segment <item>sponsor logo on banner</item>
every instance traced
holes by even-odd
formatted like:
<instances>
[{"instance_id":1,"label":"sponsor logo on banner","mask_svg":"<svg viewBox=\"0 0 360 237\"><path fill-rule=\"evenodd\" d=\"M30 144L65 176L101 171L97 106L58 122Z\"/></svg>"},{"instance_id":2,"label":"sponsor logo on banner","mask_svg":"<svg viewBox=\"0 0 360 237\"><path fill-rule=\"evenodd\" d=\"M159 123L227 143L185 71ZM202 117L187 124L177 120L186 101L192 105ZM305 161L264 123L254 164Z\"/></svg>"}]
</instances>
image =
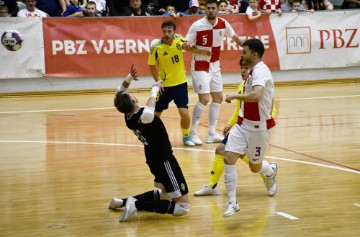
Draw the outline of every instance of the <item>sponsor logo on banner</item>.
<instances>
[{"instance_id":1,"label":"sponsor logo on banner","mask_svg":"<svg viewBox=\"0 0 360 237\"><path fill-rule=\"evenodd\" d=\"M312 42L311 41L311 32L310 27L287 27L286 30L286 44L287 54L310 54L311 52L311 46Z\"/></svg>"},{"instance_id":2,"label":"sponsor logo on banner","mask_svg":"<svg viewBox=\"0 0 360 237\"><path fill-rule=\"evenodd\" d=\"M127 75L132 63L136 66L141 75L151 75L149 67L147 63L151 46L162 36L161 25L164 20L164 17L152 17L145 20L141 17L101 18L96 19L82 18L51 18L43 20L46 75L58 77L107 77ZM224 17L230 24L241 39L257 38L261 40L267 50L263 60L272 70L280 70L279 61L274 37L269 19L267 15L255 22L250 22L245 15ZM242 48L229 38L225 37L221 48L221 72L239 72L239 62ZM185 37L192 23L202 16L186 16L176 21L177 26L176 33L180 34ZM191 57L191 53L184 53L186 70L189 72Z\"/></svg>"}]
</instances>

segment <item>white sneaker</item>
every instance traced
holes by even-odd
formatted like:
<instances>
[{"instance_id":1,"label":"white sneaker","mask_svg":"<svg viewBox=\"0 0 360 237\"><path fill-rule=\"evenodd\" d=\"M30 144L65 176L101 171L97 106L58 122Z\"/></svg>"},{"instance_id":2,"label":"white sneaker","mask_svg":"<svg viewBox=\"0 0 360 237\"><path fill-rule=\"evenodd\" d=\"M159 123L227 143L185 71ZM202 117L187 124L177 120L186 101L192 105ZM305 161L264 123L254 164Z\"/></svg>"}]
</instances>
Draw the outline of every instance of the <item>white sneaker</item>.
<instances>
[{"instance_id":1,"label":"white sneaker","mask_svg":"<svg viewBox=\"0 0 360 237\"><path fill-rule=\"evenodd\" d=\"M123 204L123 199L115 198L113 198L109 204L109 207L107 208L114 210L121 207Z\"/></svg>"},{"instance_id":2,"label":"white sneaker","mask_svg":"<svg viewBox=\"0 0 360 237\"><path fill-rule=\"evenodd\" d=\"M195 145L195 143L191 140L190 136L184 136L183 139L183 143L185 146L194 147Z\"/></svg>"},{"instance_id":3,"label":"white sneaker","mask_svg":"<svg viewBox=\"0 0 360 237\"><path fill-rule=\"evenodd\" d=\"M233 203L227 202L226 210L225 211L223 215L225 217L231 216L235 214L235 213L240 211L240 208L238 204L237 203Z\"/></svg>"},{"instance_id":4,"label":"white sneaker","mask_svg":"<svg viewBox=\"0 0 360 237\"><path fill-rule=\"evenodd\" d=\"M120 222L124 222L133 216L136 215L137 211L135 204L136 199L130 196L129 196L126 202L125 208L123 213L119 220Z\"/></svg>"},{"instance_id":5,"label":"white sneaker","mask_svg":"<svg viewBox=\"0 0 360 237\"><path fill-rule=\"evenodd\" d=\"M273 173L271 176L266 176L265 183L265 187L266 185L267 191L269 196L274 196L277 190L276 182L277 168L277 164L275 163L270 163L270 165L274 172Z\"/></svg>"},{"instance_id":6,"label":"white sneaker","mask_svg":"<svg viewBox=\"0 0 360 237\"><path fill-rule=\"evenodd\" d=\"M204 188L203 188L199 190L194 192L194 195L197 196L210 196L219 195L219 192L217 188L218 187L212 188L208 185L204 185Z\"/></svg>"},{"instance_id":7,"label":"white sneaker","mask_svg":"<svg viewBox=\"0 0 360 237\"><path fill-rule=\"evenodd\" d=\"M200 139L196 133L192 134L190 132L190 138L195 145L202 145L203 143Z\"/></svg>"},{"instance_id":8,"label":"white sneaker","mask_svg":"<svg viewBox=\"0 0 360 237\"><path fill-rule=\"evenodd\" d=\"M218 143L222 142L222 141L224 138L225 137L217 133L214 134L208 134L206 138L206 143Z\"/></svg>"}]
</instances>

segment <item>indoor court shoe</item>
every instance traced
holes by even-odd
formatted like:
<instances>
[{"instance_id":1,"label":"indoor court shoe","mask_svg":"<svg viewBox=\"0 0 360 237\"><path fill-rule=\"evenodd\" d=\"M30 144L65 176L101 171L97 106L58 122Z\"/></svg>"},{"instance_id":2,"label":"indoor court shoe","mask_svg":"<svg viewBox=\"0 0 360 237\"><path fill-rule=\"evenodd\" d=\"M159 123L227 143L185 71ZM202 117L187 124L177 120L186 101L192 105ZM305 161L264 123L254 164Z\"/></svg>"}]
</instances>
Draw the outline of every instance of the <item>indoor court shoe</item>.
<instances>
[{"instance_id":1,"label":"indoor court shoe","mask_svg":"<svg viewBox=\"0 0 360 237\"><path fill-rule=\"evenodd\" d=\"M218 187L212 188L208 185L204 185L204 187L203 188L199 190L194 192L194 195L197 196L210 196L219 195L219 192L217 188Z\"/></svg>"},{"instance_id":2,"label":"indoor court shoe","mask_svg":"<svg viewBox=\"0 0 360 237\"><path fill-rule=\"evenodd\" d=\"M195 143L191 140L190 136L184 136L183 139L183 144L186 146L194 147L195 145Z\"/></svg>"},{"instance_id":3,"label":"indoor court shoe","mask_svg":"<svg viewBox=\"0 0 360 237\"><path fill-rule=\"evenodd\" d=\"M274 172L273 173L271 176L266 176L265 183L265 187L266 185L267 191L269 196L274 196L277 190L276 182L277 168L277 164L275 163L270 163L270 165Z\"/></svg>"},{"instance_id":4,"label":"indoor court shoe","mask_svg":"<svg viewBox=\"0 0 360 237\"><path fill-rule=\"evenodd\" d=\"M113 198L109 204L109 207L107 208L114 210L121 207L123 204L123 200L118 198Z\"/></svg>"},{"instance_id":5,"label":"indoor court shoe","mask_svg":"<svg viewBox=\"0 0 360 237\"><path fill-rule=\"evenodd\" d=\"M225 211L223 215L225 217L231 216L235 214L235 213L240 211L240 208L238 204L236 203L227 202L226 210Z\"/></svg>"},{"instance_id":6,"label":"indoor court shoe","mask_svg":"<svg viewBox=\"0 0 360 237\"><path fill-rule=\"evenodd\" d=\"M224 138L225 137L219 134L215 133L216 134L208 134L206 138L206 143L218 143L222 142L222 141Z\"/></svg>"},{"instance_id":7,"label":"indoor court shoe","mask_svg":"<svg viewBox=\"0 0 360 237\"><path fill-rule=\"evenodd\" d=\"M189 135L192 142L196 145L202 145L203 143L200 139L197 134L193 134L189 133L191 134Z\"/></svg>"},{"instance_id":8,"label":"indoor court shoe","mask_svg":"<svg viewBox=\"0 0 360 237\"><path fill-rule=\"evenodd\" d=\"M126 203L124 211L119 221L122 222L124 222L133 216L136 215L137 211L135 204L136 199L130 196L127 200Z\"/></svg>"}]
</instances>

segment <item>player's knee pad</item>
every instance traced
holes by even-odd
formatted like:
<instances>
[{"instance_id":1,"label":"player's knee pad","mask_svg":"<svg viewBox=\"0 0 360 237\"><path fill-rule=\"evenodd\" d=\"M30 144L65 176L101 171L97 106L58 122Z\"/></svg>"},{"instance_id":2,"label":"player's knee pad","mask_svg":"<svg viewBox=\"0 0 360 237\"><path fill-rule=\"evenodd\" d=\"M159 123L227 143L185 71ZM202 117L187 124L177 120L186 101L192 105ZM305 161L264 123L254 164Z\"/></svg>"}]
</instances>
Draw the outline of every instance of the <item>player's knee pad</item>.
<instances>
[{"instance_id":1,"label":"player's knee pad","mask_svg":"<svg viewBox=\"0 0 360 237\"><path fill-rule=\"evenodd\" d=\"M176 216L181 216L186 215L189 211L189 203L180 202L176 202L174 209L173 215Z\"/></svg>"}]
</instances>

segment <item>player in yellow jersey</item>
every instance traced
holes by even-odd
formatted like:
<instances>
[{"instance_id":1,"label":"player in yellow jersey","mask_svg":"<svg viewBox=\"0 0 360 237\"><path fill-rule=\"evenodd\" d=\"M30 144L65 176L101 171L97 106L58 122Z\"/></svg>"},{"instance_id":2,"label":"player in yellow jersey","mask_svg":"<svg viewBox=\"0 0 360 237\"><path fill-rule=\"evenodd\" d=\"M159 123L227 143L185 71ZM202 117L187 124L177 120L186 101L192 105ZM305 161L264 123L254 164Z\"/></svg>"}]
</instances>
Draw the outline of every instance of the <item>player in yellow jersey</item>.
<instances>
[{"instance_id":1,"label":"player in yellow jersey","mask_svg":"<svg viewBox=\"0 0 360 237\"><path fill-rule=\"evenodd\" d=\"M217 147L215 151L215 157L212 164L212 169L210 175L210 179L207 185L204 185L204 187L193 194L196 196L205 196L218 195L219 193L217 186L218 182L224 171L224 163L225 147L230 129L236 124L238 117L239 112L241 105L241 101L236 99L236 107L231 117L227 123L223 130L223 134L225 137L223 141ZM250 68L240 59L241 72L241 76L244 81L239 84L237 90L239 94L243 94L244 88L244 83L248 75ZM273 103L272 116L273 118L276 114L276 109ZM249 161L246 155L242 160L249 165ZM260 174L260 175L265 183L265 174Z\"/></svg>"},{"instance_id":2,"label":"player in yellow jersey","mask_svg":"<svg viewBox=\"0 0 360 237\"><path fill-rule=\"evenodd\" d=\"M152 45L149 56L148 63L153 77L155 81L162 80L162 84L165 90L157 97L155 111L155 115L160 117L163 111L167 109L170 102L173 100L177 107L180 115L180 124L182 132L184 145L189 146L196 146L191 140L189 136L190 128L190 118L188 112L188 94L187 83L188 79L186 73L184 62L183 50L187 50L193 53L196 53L204 55L210 55L212 52L205 50L201 50L191 46L181 35L175 34L176 26L175 22L167 20L162 23L161 27L163 35L162 39Z\"/></svg>"}]
</instances>

